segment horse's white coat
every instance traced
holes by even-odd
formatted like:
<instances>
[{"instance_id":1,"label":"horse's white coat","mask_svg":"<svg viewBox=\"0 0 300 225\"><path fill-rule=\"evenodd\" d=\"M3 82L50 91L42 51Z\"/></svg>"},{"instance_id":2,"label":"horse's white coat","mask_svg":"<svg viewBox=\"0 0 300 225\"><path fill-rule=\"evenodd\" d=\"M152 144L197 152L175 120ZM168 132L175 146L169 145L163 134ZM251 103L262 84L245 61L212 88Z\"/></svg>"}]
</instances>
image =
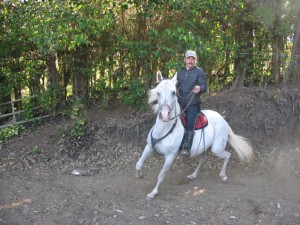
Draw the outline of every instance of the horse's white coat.
<instances>
[{"instance_id":1,"label":"horse's white coat","mask_svg":"<svg viewBox=\"0 0 300 225\"><path fill-rule=\"evenodd\" d=\"M155 124L149 133L147 140L147 144L144 149L143 154L136 164L136 177L143 178L142 169L144 162L153 152L153 147L151 141L151 132L154 139L159 139L168 133L177 118L177 123L172 133L167 136L156 144L155 147L156 151L164 156L165 160L163 167L158 176L157 183L152 192L147 195L147 198L153 199L158 192L158 188L163 181L167 172L174 162L179 152L180 145L184 134L184 128L179 117L175 117L180 113L180 107L177 101L176 92L176 75L170 80L163 80L160 74L157 78L160 82L157 87L149 91L149 96L148 103L150 104L155 101L157 101L157 105L154 105L153 110L158 113ZM227 180L226 169L231 154L225 150L227 142L233 147L242 161L251 162L254 160L254 154L251 146L246 139L233 133L233 131L223 117L218 113L211 110L202 110L208 120L208 126L204 128L204 135L202 130L195 130L194 140L191 149L190 157L195 157L200 155L209 148L218 157L224 161L219 175L223 182ZM189 179L196 179L203 162L203 158L201 156L197 167L193 174L186 177Z\"/></svg>"}]
</instances>

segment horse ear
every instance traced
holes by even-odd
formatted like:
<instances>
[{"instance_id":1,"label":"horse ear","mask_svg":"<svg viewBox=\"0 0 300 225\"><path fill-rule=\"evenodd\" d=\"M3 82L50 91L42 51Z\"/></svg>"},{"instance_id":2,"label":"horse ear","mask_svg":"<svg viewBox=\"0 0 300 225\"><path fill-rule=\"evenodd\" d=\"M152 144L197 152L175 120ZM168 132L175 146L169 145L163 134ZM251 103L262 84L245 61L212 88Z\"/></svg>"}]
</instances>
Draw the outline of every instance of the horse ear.
<instances>
[{"instance_id":1,"label":"horse ear","mask_svg":"<svg viewBox=\"0 0 300 225\"><path fill-rule=\"evenodd\" d=\"M157 74L157 82L159 83L164 79L160 71L158 71Z\"/></svg>"},{"instance_id":2,"label":"horse ear","mask_svg":"<svg viewBox=\"0 0 300 225\"><path fill-rule=\"evenodd\" d=\"M177 71L176 74L171 78L173 79L171 79L173 83L177 83Z\"/></svg>"}]
</instances>

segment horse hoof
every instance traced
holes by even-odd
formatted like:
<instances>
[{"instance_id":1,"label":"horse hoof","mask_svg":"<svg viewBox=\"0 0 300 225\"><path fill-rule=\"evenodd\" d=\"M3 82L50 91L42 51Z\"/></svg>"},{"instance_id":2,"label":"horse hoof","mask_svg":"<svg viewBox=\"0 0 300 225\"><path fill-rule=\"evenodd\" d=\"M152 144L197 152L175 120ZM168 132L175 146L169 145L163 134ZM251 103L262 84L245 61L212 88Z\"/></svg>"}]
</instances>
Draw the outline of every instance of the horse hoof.
<instances>
[{"instance_id":1,"label":"horse hoof","mask_svg":"<svg viewBox=\"0 0 300 225\"><path fill-rule=\"evenodd\" d=\"M148 194L146 198L148 200L153 200L154 198L154 196L153 196L149 194Z\"/></svg>"},{"instance_id":2,"label":"horse hoof","mask_svg":"<svg viewBox=\"0 0 300 225\"><path fill-rule=\"evenodd\" d=\"M139 178L143 178L143 173L140 171L136 171L136 177Z\"/></svg>"},{"instance_id":3,"label":"horse hoof","mask_svg":"<svg viewBox=\"0 0 300 225\"><path fill-rule=\"evenodd\" d=\"M222 176L221 179L223 182L227 182L228 178L227 176Z\"/></svg>"},{"instance_id":4,"label":"horse hoof","mask_svg":"<svg viewBox=\"0 0 300 225\"><path fill-rule=\"evenodd\" d=\"M157 190L153 190L152 192L147 195L147 199L150 200L154 199L156 195L158 192Z\"/></svg>"},{"instance_id":5,"label":"horse hoof","mask_svg":"<svg viewBox=\"0 0 300 225\"><path fill-rule=\"evenodd\" d=\"M192 175L187 176L187 177L189 180L193 180L197 177L196 176L192 174Z\"/></svg>"}]
</instances>

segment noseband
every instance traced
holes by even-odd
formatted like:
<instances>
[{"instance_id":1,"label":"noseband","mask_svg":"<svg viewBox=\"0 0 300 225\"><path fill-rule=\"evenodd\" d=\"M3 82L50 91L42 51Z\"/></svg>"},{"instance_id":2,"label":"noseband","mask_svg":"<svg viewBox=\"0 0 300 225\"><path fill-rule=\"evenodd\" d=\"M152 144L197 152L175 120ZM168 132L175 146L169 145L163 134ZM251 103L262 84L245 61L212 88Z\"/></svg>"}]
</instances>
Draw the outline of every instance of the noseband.
<instances>
[{"instance_id":1,"label":"noseband","mask_svg":"<svg viewBox=\"0 0 300 225\"><path fill-rule=\"evenodd\" d=\"M185 112L188 107L191 103L192 98L193 99L192 97L187 106L187 107L178 114L177 115L176 108L176 104L175 107L175 116L169 119L169 121L175 119L176 117L176 119L168 133L162 137L158 139L155 139L152 134L153 133L153 129L152 128L151 135L151 140L152 148L154 148L157 143L165 138L170 134L172 133L177 123L177 117L178 117ZM168 108L168 114L170 114L171 108L168 104L165 103L161 105L159 109L159 119L162 119L161 111L163 107L164 106ZM191 93L192 96L196 95L193 93ZM178 100L174 100L175 103Z\"/></svg>"},{"instance_id":2,"label":"noseband","mask_svg":"<svg viewBox=\"0 0 300 225\"><path fill-rule=\"evenodd\" d=\"M169 121L175 119L176 117L176 119L168 133L166 133L163 137L156 139L152 136L154 135L152 134L154 129L152 129L151 134L151 140L152 148L154 148L157 143L165 138L170 134L171 134L176 126L177 122L177 116L178 118L176 111L176 105L175 108L175 115L174 117L169 119ZM163 106L167 107L169 112L167 113L170 114L171 108L170 106L164 103L160 106L159 119L162 119L161 111L163 107Z\"/></svg>"},{"instance_id":3,"label":"noseband","mask_svg":"<svg viewBox=\"0 0 300 225\"><path fill-rule=\"evenodd\" d=\"M171 107L167 104L165 103L161 105L159 109L159 119L162 119L162 108L165 107L168 109L168 115L170 115L171 109ZM176 113L176 107L175 109L175 115Z\"/></svg>"}]
</instances>

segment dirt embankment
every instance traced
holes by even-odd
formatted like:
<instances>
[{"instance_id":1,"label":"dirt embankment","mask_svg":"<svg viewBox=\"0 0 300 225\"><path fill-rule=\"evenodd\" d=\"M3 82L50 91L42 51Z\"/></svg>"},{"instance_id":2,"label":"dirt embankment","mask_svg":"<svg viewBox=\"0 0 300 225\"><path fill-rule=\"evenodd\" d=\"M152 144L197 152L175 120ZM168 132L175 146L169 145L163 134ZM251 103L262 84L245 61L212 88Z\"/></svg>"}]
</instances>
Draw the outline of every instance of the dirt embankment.
<instances>
[{"instance_id":1,"label":"dirt embankment","mask_svg":"<svg viewBox=\"0 0 300 225\"><path fill-rule=\"evenodd\" d=\"M198 178L191 182L186 179L186 175L190 174L195 168L197 160L191 160L185 163L177 161L168 174L157 198L151 202L144 198L154 187L158 173L164 160L156 154L144 165L145 179L137 180L134 175L134 166L142 152L147 134L154 122L155 117L150 110L146 112L128 107L115 105L106 110L99 110L96 106L88 110L85 115L88 119L86 130L86 136L78 140L71 137L69 133L73 122L65 118L50 120L15 139L0 146L0 224L142 224L300 224L300 218L300 149L300 95L298 87L287 91L272 89L244 89L238 92L225 91L204 98L202 107L217 111L223 115L236 133L248 138L254 147L257 161L254 167L241 164L234 152L228 168L229 181L224 184L218 178L222 163L209 152L205 165ZM75 169L85 171L87 176L74 176L71 172Z\"/></svg>"}]
</instances>

